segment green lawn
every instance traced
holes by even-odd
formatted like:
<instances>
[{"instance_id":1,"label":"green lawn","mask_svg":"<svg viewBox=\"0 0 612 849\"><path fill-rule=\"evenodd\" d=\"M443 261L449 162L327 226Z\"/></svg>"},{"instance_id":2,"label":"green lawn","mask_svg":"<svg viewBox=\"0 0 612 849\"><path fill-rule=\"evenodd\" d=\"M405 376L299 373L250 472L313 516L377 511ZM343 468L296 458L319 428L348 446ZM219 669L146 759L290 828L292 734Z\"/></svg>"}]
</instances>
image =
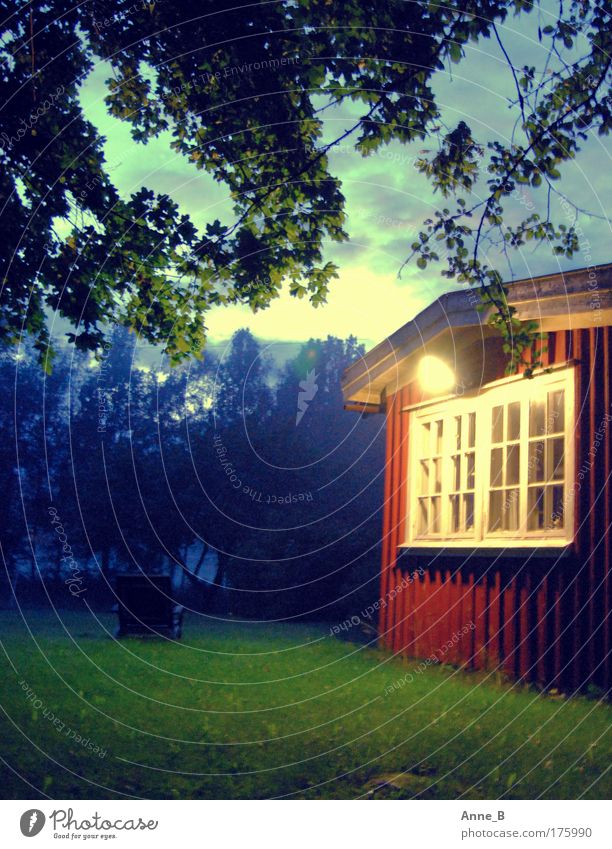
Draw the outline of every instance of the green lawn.
<instances>
[{"instance_id":1,"label":"green lawn","mask_svg":"<svg viewBox=\"0 0 612 849\"><path fill-rule=\"evenodd\" d=\"M31 635L16 614L0 613L2 699L1 730L3 760L0 795L6 798L35 798L43 793L53 798L273 798L409 798L418 794L423 798L609 798L612 792L610 731L612 707L593 700L544 697L524 687L512 688L493 677L463 673L449 667L430 667L415 675L416 661L401 662L378 650L330 637L327 625L273 625L208 623L193 616L186 619L183 641L177 645L161 640L112 640L113 617L63 613L61 623L55 615L30 611L27 615ZM408 673L415 679L385 696L385 689ZM107 751L103 757L90 750L95 745ZM91 743L77 743L77 733Z\"/></svg>"}]
</instances>

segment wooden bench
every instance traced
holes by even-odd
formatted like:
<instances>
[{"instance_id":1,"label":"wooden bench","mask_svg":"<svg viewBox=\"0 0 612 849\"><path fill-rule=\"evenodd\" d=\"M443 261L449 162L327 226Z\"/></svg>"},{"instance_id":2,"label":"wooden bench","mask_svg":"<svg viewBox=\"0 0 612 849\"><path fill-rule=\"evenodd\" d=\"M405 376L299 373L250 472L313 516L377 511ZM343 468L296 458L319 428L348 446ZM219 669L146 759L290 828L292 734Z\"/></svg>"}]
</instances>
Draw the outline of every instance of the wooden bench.
<instances>
[{"instance_id":1,"label":"wooden bench","mask_svg":"<svg viewBox=\"0 0 612 849\"><path fill-rule=\"evenodd\" d=\"M183 607L175 603L172 597L171 577L160 575L153 576L124 574L116 576L116 593L117 603L115 609L119 617L119 626L116 633L118 638L133 634L148 635L167 635L176 640L181 639L182 631Z\"/></svg>"}]
</instances>

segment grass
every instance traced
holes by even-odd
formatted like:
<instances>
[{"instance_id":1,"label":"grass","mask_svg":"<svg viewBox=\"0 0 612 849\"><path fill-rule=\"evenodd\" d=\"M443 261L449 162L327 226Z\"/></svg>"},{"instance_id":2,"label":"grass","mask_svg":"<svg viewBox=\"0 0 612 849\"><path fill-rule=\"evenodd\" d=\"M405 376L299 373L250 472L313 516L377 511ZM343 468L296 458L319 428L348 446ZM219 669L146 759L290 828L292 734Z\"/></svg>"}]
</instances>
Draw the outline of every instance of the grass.
<instances>
[{"instance_id":1,"label":"grass","mask_svg":"<svg viewBox=\"0 0 612 849\"><path fill-rule=\"evenodd\" d=\"M594 798L609 798L612 790L610 736L612 705L586 699L543 696L525 687L512 687L493 676L470 674L446 666L430 667L416 675L417 661L403 661L373 648L332 638L326 625L217 623L188 618L182 643L146 639L112 640L113 617L29 612L26 626L17 614L0 613L2 684L0 794L5 798L270 798ZM404 678L406 682L386 695L384 690ZM101 757L90 750L94 744L107 752ZM76 733L91 743L77 743Z\"/></svg>"}]
</instances>

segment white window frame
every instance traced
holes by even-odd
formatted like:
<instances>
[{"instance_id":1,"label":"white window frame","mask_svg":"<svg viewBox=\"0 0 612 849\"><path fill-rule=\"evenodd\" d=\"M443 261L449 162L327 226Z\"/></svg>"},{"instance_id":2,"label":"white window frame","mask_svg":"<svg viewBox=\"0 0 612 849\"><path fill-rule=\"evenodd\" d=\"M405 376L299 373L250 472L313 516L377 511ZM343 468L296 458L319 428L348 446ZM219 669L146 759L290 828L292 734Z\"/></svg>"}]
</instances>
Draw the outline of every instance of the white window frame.
<instances>
[{"instance_id":1,"label":"white window frame","mask_svg":"<svg viewBox=\"0 0 612 849\"><path fill-rule=\"evenodd\" d=\"M528 379L522 376L516 376L493 382L474 395L427 402L408 409L406 414L410 414L408 456L408 513L406 525L407 534L403 546L432 548L436 547L485 548L567 546L574 538L575 448L575 370L573 366L564 366ZM457 451L451 448L451 422L454 416L476 412L474 532L452 534L444 530L450 527L449 482L452 469L451 462L442 463L441 534L418 534L418 518L419 443L423 424L444 418L444 456L448 458ZM527 527L528 502L527 495L528 485L529 399L543 395L557 388L564 390L564 478L563 483L564 527L560 529L529 531ZM521 457L518 489L520 493L519 530L488 532L490 464L492 443L491 434L492 409L501 404L506 405L521 400Z\"/></svg>"}]
</instances>

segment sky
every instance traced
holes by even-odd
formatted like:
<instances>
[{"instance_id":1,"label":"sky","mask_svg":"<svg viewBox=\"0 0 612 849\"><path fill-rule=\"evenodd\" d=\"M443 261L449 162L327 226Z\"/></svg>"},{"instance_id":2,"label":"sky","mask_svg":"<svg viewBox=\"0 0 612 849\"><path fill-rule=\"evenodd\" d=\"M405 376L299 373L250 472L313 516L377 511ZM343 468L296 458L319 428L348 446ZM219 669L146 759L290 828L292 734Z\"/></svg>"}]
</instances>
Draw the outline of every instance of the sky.
<instances>
[{"instance_id":1,"label":"sky","mask_svg":"<svg viewBox=\"0 0 612 849\"><path fill-rule=\"evenodd\" d=\"M406 147L396 142L363 159L346 140L330 153L330 170L340 178L347 203L349 242L327 244L324 258L339 265L339 278L333 282L327 305L314 310L307 300L294 299L286 291L266 310L254 315L247 307L219 307L207 314L210 345L222 347L234 331L244 326L270 345L273 355L282 357L283 346L293 354L295 343L313 337L354 335L369 348L386 337L454 285L440 274L444 264L429 266L423 272L411 263L397 276L420 225L443 201L415 169L414 160L426 146L422 141ZM143 146L132 141L128 125L108 115L103 101L108 67L100 63L83 86L82 101L86 114L106 138L105 151L115 185L127 195L144 185L173 197L201 228L215 217L231 223L231 202L224 187L171 150L169 132ZM572 260L558 259L545 245L513 253L511 269L503 258L494 254L488 258L507 281L610 261L610 224L606 219L612 187L609 140L595 136L587 140L579 157L563 166L559 189L581 207L595 212L600 218L580 216L582 249ZM449 73L438 73L435 88L446 123L455 126L460 119L468 122L479 141L509 137L517 112L508 104L515 94L512 79L498 44L490 39L466 46L467 57ZM547 25L545 6L539 17L534 14L510 19L498 29L515 66L543 63L546 53L537 38L537 26ZM323 140L330 141L354 123L364 106L327 110ZM521 220L532 209L543 212L546 200L544 191L526 192L522 199L506 203L509 220ZM559 200L553 197L552 208L558 222L571 223Z\"/></svg>"}]
</instances>

